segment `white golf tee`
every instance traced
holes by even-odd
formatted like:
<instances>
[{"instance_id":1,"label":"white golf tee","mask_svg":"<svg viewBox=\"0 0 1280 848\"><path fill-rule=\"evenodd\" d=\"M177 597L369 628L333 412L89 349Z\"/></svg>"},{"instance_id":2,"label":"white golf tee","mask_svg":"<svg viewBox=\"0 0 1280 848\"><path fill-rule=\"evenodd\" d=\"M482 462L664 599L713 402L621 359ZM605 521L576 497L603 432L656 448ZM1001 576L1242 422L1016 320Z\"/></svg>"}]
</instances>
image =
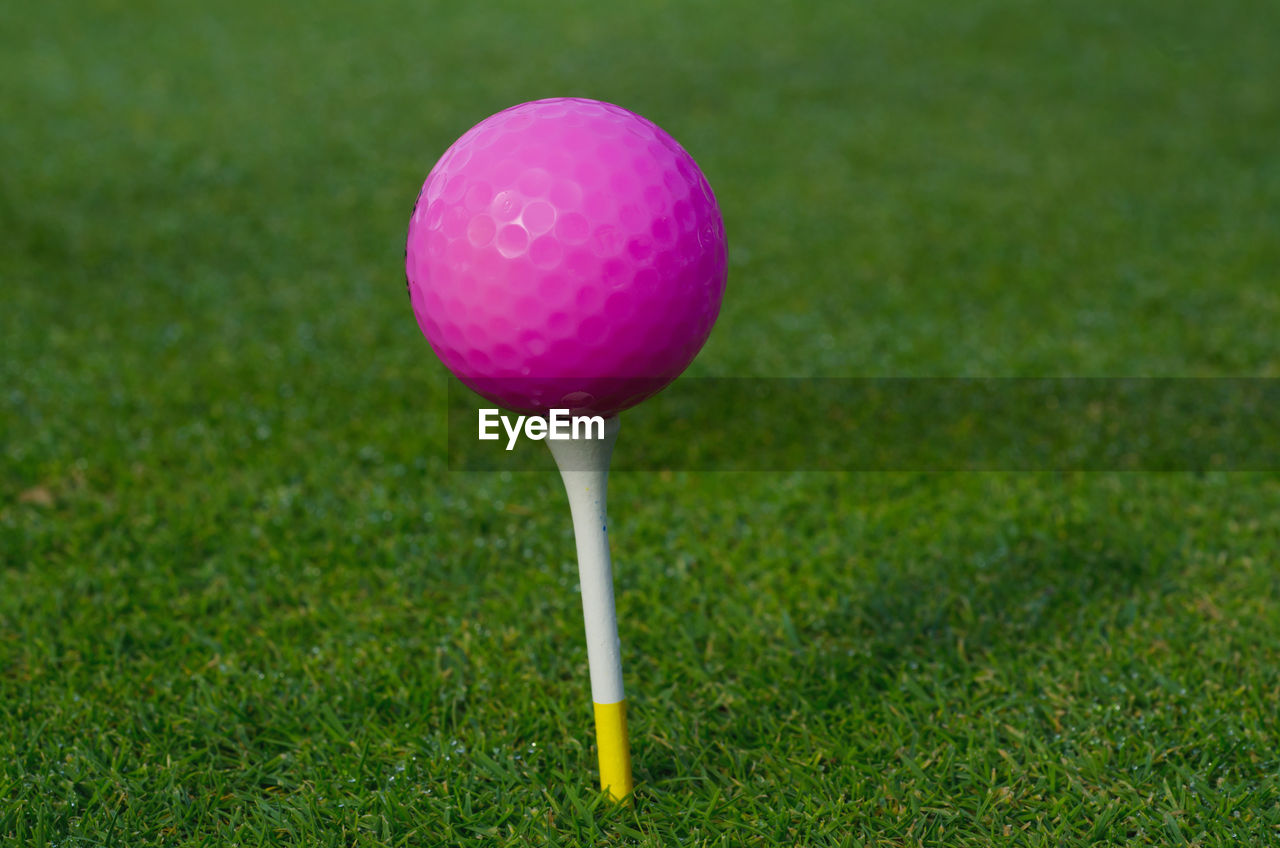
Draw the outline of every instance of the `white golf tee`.
<instances>
[{"instance_id":1,"label":"white golf tee","mask_svg":"<svg viewBox=\"0 0 1280 848\"><path fill-rule=\"evenodd\" d=\"M592 695L594 705L602 789L617 800L627 799L633 788L619 642L607 530L606 494L609 466L619 427L619 419L615 416L605 419L603 439L547 440L565 486L571 511L577 551Z\"/></svg>"}]
</instances>

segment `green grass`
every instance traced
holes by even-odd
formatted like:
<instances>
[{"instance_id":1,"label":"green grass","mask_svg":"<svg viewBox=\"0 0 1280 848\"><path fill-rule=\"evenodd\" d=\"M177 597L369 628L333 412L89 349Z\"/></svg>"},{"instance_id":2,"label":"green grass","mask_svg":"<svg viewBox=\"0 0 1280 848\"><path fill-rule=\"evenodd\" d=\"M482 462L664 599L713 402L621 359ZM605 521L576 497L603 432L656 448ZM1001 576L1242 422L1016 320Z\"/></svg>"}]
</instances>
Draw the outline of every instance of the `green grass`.
<instances>
[{"instance_id":1,"label":"green grass","mask_svg":"<svg viewBox=\"0 0 1280 848\"><path fill-rule=\"evenodd\" d=\"M1280 481L1275 474L617 474L611 485L611 528L638 787L634 809L614 809L596 795L585 655L567 506L553 473L448 473L443 453L446 376L412 322L400 265L407 217L421 180L450 141L482 116L524 99L570 93L618 101L661 122L694 153L718 192L731 241L731 282L719 326L691 373L716 376L1115 375L1280 376L1280 60L1275 3L870 2L854 4L518 3L501 13L461 4L96 3L6 5L0 12L0 844L27 846L389 846L445 844L1220 846L1280 844ZM625 426L619 451L643 450L644 430Z\"/></svg>"}]
</instances>

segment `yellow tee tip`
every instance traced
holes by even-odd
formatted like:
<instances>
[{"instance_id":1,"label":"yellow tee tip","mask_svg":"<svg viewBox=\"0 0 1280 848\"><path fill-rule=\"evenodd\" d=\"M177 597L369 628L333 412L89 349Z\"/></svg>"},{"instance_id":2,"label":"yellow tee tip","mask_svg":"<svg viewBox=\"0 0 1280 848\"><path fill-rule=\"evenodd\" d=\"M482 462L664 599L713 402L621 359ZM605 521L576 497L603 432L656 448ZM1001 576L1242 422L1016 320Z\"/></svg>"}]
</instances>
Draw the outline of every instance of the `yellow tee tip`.
<instances>
[{"instance_id":1,"label":"yellow tee tip","mask_svg":"<svg viewBox=\"0 0 1280 848\"><path fill-rule=\"evenodd\" d=\"M632 772L626 718L626 699L612 704L594 703L601 788L615 800L628 802L633 788Z\"/></svg>"}]
</instances>

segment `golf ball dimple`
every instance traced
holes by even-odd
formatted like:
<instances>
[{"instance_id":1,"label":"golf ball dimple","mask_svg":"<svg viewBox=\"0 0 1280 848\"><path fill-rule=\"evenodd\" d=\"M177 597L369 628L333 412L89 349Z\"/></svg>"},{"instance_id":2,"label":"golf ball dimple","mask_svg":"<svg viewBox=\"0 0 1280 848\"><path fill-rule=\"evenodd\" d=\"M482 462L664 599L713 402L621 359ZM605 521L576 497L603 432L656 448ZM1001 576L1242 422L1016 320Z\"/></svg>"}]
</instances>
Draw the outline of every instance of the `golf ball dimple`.
<instances>
[{"instance_id":1,"label":"golf ball dimple","mask_svg":"<svg viewBox=\"0 0 1280 848\"><path fill-rule=\"evenodd\" d=\"M426 179L409 224L405 268L415 318L437 355L464 383L500 406L539 414L559 405L609 416L659 391L684 370L704 344L718 314L726 280L727 262L724 226L713 192L694 160L671 136L647 119L614 105L574 97L520 104L483 120L450 146Z\"/></svg>"}]
</instances>

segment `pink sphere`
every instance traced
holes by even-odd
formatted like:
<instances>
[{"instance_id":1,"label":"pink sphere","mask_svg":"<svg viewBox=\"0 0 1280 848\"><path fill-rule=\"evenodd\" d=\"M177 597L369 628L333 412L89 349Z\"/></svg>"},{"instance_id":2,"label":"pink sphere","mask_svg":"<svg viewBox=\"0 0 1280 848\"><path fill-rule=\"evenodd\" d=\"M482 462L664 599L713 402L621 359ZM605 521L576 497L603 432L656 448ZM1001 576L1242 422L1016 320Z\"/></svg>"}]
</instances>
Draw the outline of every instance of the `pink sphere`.
<instances>
[{"instance_id":1,"label":"pink sphere","mask_svg":"<svg viewBox=\"0 0 1280 848\"><path fill-rule=\"evenodd\" d=\"M725 231L714 193L692 157L668 134L646 118L614 105L585 99L556 98L517 105L483 120L458 139L437 162L423 185L409 225L406 253L408 288L417 322L441 361L468 386L501 407L540 415L553 407L610 416L661 390L685 369L704 344L718 314L727 276Z\"/></svg>"}]
</instances>

